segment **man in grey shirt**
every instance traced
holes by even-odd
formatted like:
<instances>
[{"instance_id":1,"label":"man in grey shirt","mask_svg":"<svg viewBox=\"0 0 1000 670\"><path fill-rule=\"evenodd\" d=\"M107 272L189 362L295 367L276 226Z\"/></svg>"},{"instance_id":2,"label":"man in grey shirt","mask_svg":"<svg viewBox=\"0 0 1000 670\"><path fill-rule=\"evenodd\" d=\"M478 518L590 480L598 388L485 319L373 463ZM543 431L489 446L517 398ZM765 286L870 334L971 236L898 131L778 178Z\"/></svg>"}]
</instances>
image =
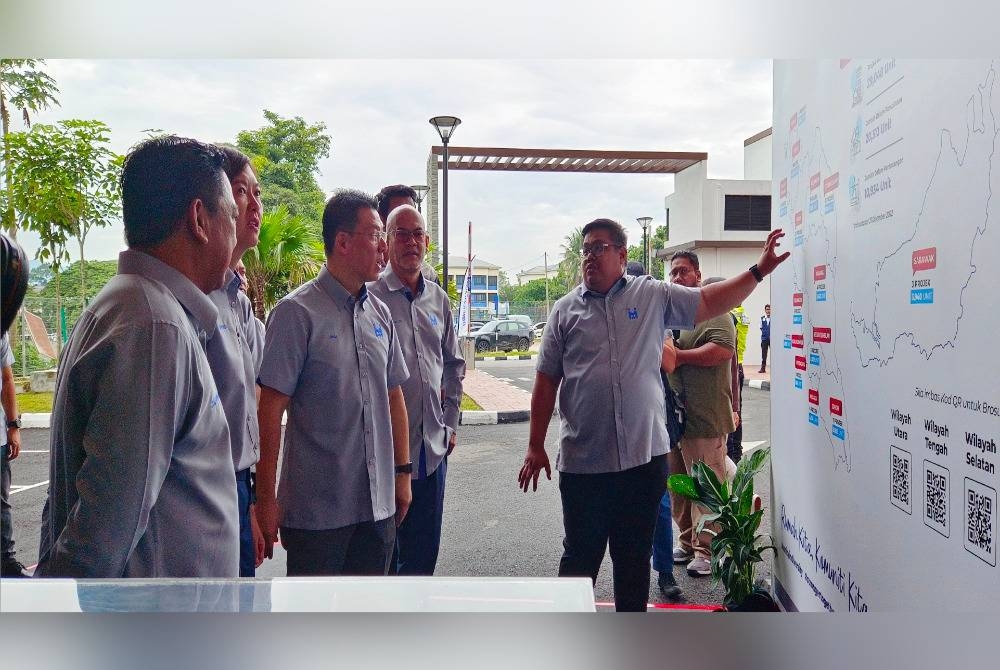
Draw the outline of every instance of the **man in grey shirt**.
<instances>
[{"instance_id":1,"label":"man in grey shirt","mask_svg":"<svg viewBox=\"0 0 1000 670\"><path fill-rule=\"evenodd\" d=\"M397 530L395 573L402 575L433 575L439 550L448 457L455 445L465 367L458 345L449 300L443 289L422 277L421 268L429 239L422 215L409 204L392 209L387 221L389 265L375 282L368 285L369 291L389 307L410 377L402 386L407 409L409 455L414 465L411 480L413 499L406 517Z\"/></svg>"},{"instance_id":2,"label":"man in grey shirt","mask_svg":"<svg viewBox=\"0 0 1000 670\"><path fill-rule=\"evenodd\" d=\"M217 331L207 342L206 352L228 421L239 505L240 557L240 577L254 577L256 567L263 561L263 540L253 514L253 497L251 471L259 456L259 434L257 418L256 378L261 354L256 321L249 299L241 290L242 278L234 272L244 253L257 244L261 221L260 186L247 156L235 148L223 145L218 147L226 157L224 167L237 206L236 243L223 287L208 295L219 312Z\"/></svg>"},{"instance_id":3,"label":"man in grey shirt","mask_svg":"<svg viewBox=\"0 0 1000 670\"><path fill-rule=\"evenodd\" d=\"M280 524L282 546L287 550L287 575L387 574L394 543L396 525L405 517L411 498L406 406L400 385L409 377L392 318L386 305L368 293L365 283L377 279L386 250L383 227L370 196L354 190L340 190L328 201L323 214L323 236L326 261L317 278L296 289L277 304L268 317L263 362L259 376L261 395L258 412L261 438L261 456L257 471L257 514L265 542L265 554L270 557ZM281 435L281 419L286 409L288 417L280 484L275 496L275 482Z\"/></svg>"},{"instance_id":4,"label":"man in grey shirt","mask_svg":"<svg viewBox=\"0 0 1000 670\"><path fill-rule=\"evenodd\" d=\"M145 141L128 153L121 178L125 235L129 248L119 256L119 273L107 284L80 317L63 352L58 375L51 422L49 490L43 513L37 575L48 577L110 578L125 577L198 577L231 578L238 575L238 530L237 497L227 421L205 353L205 342L216 330L218 311L206 295L221 287L235 246L236 207L219 149L190 139L166 136Z\"/></svg>"},{"instance_id":5,"label":"man in grey shirt","mask_svg":"<svg viewBox=\"0 0 1000 670\"><path fill-rule=\"evenodd\" d=\"M747 297L759 282L790 254L774 254L781 231L772 232L758 263L734 278L699 290L676 286L650 277L624 276L628 240L621 225L609 219L597 219L584 226L582 257L584 281L557 302L549 316L539 356L532 396L528 451L517 480L524 491L536 487L541 470L551 479L550 463L543 444L558 392L561 417L561 436L557 464L565 534L559 575L596 577L609 544L613 563L616 610L645 611L649 588L651 547L657 509L666 487L668 439L666 431L662 382L659 371L665 332L670 327L691 328L695 322L724 313Z\"/></svg>"}]
</instances>

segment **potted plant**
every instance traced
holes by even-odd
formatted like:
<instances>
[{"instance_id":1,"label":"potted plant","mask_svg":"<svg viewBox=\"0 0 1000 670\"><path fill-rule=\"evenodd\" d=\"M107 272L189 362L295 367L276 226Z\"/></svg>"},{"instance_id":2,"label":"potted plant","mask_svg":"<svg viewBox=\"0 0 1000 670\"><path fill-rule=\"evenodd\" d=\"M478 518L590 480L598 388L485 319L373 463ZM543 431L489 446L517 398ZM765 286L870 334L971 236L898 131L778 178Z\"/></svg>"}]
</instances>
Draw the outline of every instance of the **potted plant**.
<instances>
[{"instance_id":1,"label":"potted plant","mask_svg":"<svg viewBox=\"0 0 1000 670\"><path fill-rule=\"evenodd\" d=\"M763 561L762 552L775 547L763 544L763 537L757 533L763 514L758 498L754 495L754 476L763 467L770 453L770 449L759 449L742 459L738 465L731 487L725 482L719 480L713 471L700 461L692 465L692 475L674 474L667 479L670 490L691 500L708 511L699 522L696 532L708 531L713 537L711 544L711 572L713 579L721 581L726 589L724 604L728 611L779 611L767 590L755 582L755 571L758 563ZM706 529L706 524L715 524L718 530Z\"/></svg>"}]
</instances>

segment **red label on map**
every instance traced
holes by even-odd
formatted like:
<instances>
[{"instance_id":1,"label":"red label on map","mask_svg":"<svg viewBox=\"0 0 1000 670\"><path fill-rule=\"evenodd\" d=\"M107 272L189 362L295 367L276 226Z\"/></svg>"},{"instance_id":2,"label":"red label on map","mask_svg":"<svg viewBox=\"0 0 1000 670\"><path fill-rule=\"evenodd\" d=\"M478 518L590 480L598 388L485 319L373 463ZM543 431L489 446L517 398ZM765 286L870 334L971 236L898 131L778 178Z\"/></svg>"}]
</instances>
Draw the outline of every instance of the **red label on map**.
<instances>
[{"instance_id":1,"label":"red label on map","mask_svg":"<svg viewBox=\"0 0 1000 670\"><path fill-rule=\"evenodd\" d=\"M779 189L779 193L780 197L787 197L787 178L780 180Z\"/></svg>"},{"instance_id":2,"label":"red label on map","mask_svg":"<svg viewBox=\"0 0 1000 670\"><path fill-rule=\"evenodd\" d=\"M798 348L800 349L804 348L804 340L803 335L799 334L793 334L791 337L791 341L793 348Z\"/></svg>"},{"instance_id":3,"label":"red label on map","mask_svg":"<svg viewBox=\"0 0 1000 670\"><path fill-rule=\"evenodd\" d=\"M852 60L849 58L847 59L840 59L839 63L840 67L840 69L844 69L845 66Z\"/></svg>"},{"instance_id":4,"label":"red label on map","mask_svg":"<svg viewBox=\"0 0 1000 670\"><path fill-rule=\"evenodd\" d=\"M936 247L916 250L912 254L911 266L914 273L918 271L932 269L936 268Z\"/></svg>"},{"instance_id":5,"label":"red label on map","mask_svg":"<svg viewBox=\"0 0 1000 670\"><path fill-rule=\"evenodd\" d=\"M790 130L795 130L797 126L798 113L793 113L790 119L789 126Z\"/></svg>"},{"instance_id":6,"label":"red label on map","mask_svg":"<svg viewBox=\"0 0 1000 670\"><path fill-rule=\"evenodd\" d=\"M803 220L803 213L800 209L800 211L795 212L794 219L794 225L797 227L801 227Z\"/></svg>"},{"instance_id":7,"label":"red label on map","mask_svg":"<svg viewBox=\"0 0 1000 670\"><path fill-rule=\"evenodd\" d=\"M810 177L810 190L814 190L819 186L821 179L820 173L816 173Z\"/></svg>"},{"instance_id":8,"label":"red label on map","mask_svg":"<svg viewBox=\"0 0 1000 670\"><path fill-rule=\"evenodd\" d=\"M814 327L813 332L813 339L815 342L826 343L832 343L832 329L828 327Z\"/></svg>"},{"instance_id":9,"label":"red label on map","mask_svg":"<svg viewBox=\"0 0 1000 670\"><path fill-rule=\"evenodd\" d=\"M793 307L801 307L804 303L804 293L793 293Z\"/></svg>"},{"instance_id":10,"label":"red label on map","mask_svg":"<svg viewBox=\"0 0 1000 670\"><path fill-rule=\"evenodd\" d=\"M839 172L831 175L823 180L824 194L827 194L839 186Z\"/></svg>"},{"instance_id":11,"label":"red label on map","mask_svg":"<svg viewBox=\"0 0 1000 670\"><path fill-rule=\"evenodd\" d=\"M813 275L814 281L818 281L826 279L826 265L820 265L814 267Z\"/></svg>"},{"instance_id":12,"label":"red label on map","mask_svg":"<svg viewBox=\"0 0 1000 670\"><path fill-rule=\"evenodd\" d=\"M795 356L795 368L802 371L806 370L807 365L805 356Z\"/></svg>"},{"instance_id":13,"label":"red label on map","mask_svg":"<svg viewBox=\"0 0 1000 670\"><path fill-rule=\"evenodd\" d=\"M792 156L793 158L797 157L800 152L800 141L797 140L792 146Z\"/></svg>"},{"instance_id":14,"label":"red label on map","mask_svg":"<svg viewBox=\"0 0 1000 670\"><path fill-rule=\"evenodd\" d=\"M819 405L819 393L817 389L808 389L808 395L809 403L815 405Z\"/></svg>"},{"instance_id":15,"label":"red label on map","mask_svg":"<svg viewBox=\"0 0 1000 670\"><path fill-rule=\"evenodd\" d=\"M842 401L836 398L831 397L829 401L829 405L831 414L839 416L843 416L842 405Z\"/></svg>"}]
</instances>

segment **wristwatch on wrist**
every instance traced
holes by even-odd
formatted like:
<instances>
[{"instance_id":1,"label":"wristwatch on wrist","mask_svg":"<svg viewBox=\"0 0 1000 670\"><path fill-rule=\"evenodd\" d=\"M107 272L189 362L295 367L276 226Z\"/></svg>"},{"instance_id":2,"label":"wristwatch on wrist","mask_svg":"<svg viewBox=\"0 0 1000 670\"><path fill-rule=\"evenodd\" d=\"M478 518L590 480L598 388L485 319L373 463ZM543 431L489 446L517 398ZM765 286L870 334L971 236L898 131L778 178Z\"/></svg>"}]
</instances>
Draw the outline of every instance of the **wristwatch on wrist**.
<instances>
[{"instance_id":1,"label":"wristwatch on wrist","mask_svg":"<svg viewBox=\"0 0 1000 670\"><path fill-rule=\"evenodd\" d=\"M395 472L397 475L404 474L412 474L413 470L413 466L412 462L404 464L395 466Z\"/></svg>"},{"instance_id":2,"label":"wristwatch on wrist","mask_svg":"<svg viewBox=\"0 0 1000 670\"><path fill-rule=\"evenodd\" d=\"M18 418L13 420L8 420L6 425L8 429L16 428L19 429L23 426L20 415Z\"/></svg>"},{"instance_id":3,"label":"wristwatch on wrist","mask_svg":"<svg viewBox=\"0 0 1000 670\"><path fill-rule=\"evenodd\" d=\"M757 264L753 264L748 270L751 273L758 283L763 282L764 276L758 268Z\"/></svg>"}]
</instances>

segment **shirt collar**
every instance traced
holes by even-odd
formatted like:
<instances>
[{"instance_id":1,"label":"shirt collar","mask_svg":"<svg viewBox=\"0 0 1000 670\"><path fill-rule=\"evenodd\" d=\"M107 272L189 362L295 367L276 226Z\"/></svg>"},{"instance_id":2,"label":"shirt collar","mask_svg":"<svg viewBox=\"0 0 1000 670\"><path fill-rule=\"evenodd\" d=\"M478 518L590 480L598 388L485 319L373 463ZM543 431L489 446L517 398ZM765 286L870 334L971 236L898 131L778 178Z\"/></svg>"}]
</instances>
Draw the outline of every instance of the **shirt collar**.
<instances>
[{"instance_id":1,"label":"shirt collar","mask_svg":"<svg viewBox=\"0 0 1000 670\"><path fill-rule=\"evenodd\" d=\"M360 304L361 309L364 309L366 300L369 294L366 285L362 284L361 288L357 297L351 295L343 285L335 278L330 273L325 263L321 268L316 280L319 285L331 298L336 304L344 306L347 310L352 310L355 304Z\"/></svg>"},{"instance_id":2,"label":"shirt collar","mask_svg":"<svg viewBox=\"0 0 1000 670\"><path fill-rule=\"evenodd\" d=\"M182 306L194 319L198 328L209 334L214 333L218 323L218 310L208 297L182 273L151 255L135 249L128 249L119 254L118 273L139 275L163 284Z\"/></svg>"},{"instance_id":3,"label":"shirt collar","mask_svg":"<svg viewBox=\"0 0 1000 670\"><path fill-rule=\"evenodd\" d=\"M392 291L402 291L406 297L412 301L419 295L423 293L425 286L425 281L421 273L418 277L417 290L415 295L406 284L405 285L395 272L390 263L383 271L380 277L388 289Z\"/></svg>"},{"instance_id":4,"label":"shirt collar","mask_svg":"<svg viewBox=\"0 0 1000 670\"><path fill-rule=\"evenodd\" d=\"M227 268L224 283L223 285L230 298L235 298L239 292L241 284L241 279L231 268Z\"/></svg>"},{"instance_id":5,"label":"shirt collar","mask_svg":"<svg viewBox=\"0 0 1000 670\"><path fill-rule=\"evenodd\" d=\"M578 290L580 297L584 297L591 296L604 298L621 290L634 278L629 275L623 274L612 286L607 294L597 292L587 288L586 284L583 281L579 286Z\"/></svg>"}]
</instances>

